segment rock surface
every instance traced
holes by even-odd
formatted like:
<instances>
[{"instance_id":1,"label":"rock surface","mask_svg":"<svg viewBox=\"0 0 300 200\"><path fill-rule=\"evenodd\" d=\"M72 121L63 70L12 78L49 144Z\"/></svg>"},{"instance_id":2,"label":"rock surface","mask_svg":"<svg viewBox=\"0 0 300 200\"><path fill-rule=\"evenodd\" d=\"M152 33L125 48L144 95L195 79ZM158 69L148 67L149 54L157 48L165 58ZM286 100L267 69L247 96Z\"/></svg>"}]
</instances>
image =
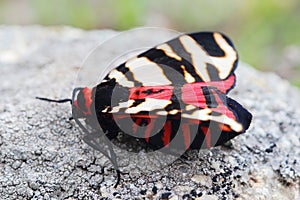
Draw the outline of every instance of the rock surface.
<instances>
[{"instance_id":1,"label":"rock surface","mask_svg":"<svg viewBox=\"0 0 300 200\"><path fill-rule=\"evenodd\" d=\"M260 72L245 64L240 64L237 70L238 83L230 95L253 113L254 118L251 126L247 133L235 138L230 147L218 147L207 150L189 152L186 160L178 160L168 167L149 173L136 172L125 168L121 183L117 188L113 188L115 177L113 169L105 158L82 141L82 136L76 124L68 119L71 115L70 104L52 104L35 100L35 95L56 98L70 97L79 67L89 51L98 43L116 34L116 32L107 30L84 31L67 27L52 27L48 28L36 26L25 27L11 26L0 26L0 75L1 79L0 96L0 193L1 199L98 199L102 197L127 199L135 197L139 199L266 199L300 199L300 136L300 92L286 81L273 74Z\"/></svg>"}]
</instances>

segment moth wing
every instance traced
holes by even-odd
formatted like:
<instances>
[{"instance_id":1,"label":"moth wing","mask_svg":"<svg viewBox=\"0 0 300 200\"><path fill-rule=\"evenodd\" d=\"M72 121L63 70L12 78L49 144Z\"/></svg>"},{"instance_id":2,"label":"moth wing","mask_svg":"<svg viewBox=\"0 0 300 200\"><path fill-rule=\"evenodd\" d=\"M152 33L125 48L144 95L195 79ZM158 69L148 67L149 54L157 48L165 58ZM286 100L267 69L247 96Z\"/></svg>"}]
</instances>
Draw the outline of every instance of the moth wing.
<instances>
[{"instance_id":1,"label":"moth wing","mask_svg":"<svg viewBox=\"0 0 300 200\"><path fill-rule=\"evenodd\" d=\"M221 103L217 106L207 105L206 108L201 108L191 104L182 104L183 108L179 109L177 104L169 100L162 100L147 98L142 101L129 100L111 110L114 119L118 126L123 132L143 138L149 143L157 148L167 147L170 145L176 148L181 148L186 149L191 148L198 149L204 147L208 148L212 146L216 146L222 144L227 141L244 132L249 127L252 116L248 111L235 101L226 97L229 104L225 105Z\"/></svg>"},{"instance_id":2,"label":"moth wing","mask_svg":"<svg viewBox=\"0 0 300 200\"><path fill-rule=\"evenodd\" d=\"M126 87L149 86L176 85L179 87L187 83L204 82L210 85L211 82L219 82L220 90L224 90L227 92L234 87L235 81L234 71L237 65L238 59L238 55L230 39L221 33L213 32L198 32L200 33L185 34L159 45L144 52L120 65L109 73L105 79L114 79L121 85ZM224 84L222 83L231 77L232 79L229 85Z\"/></svg>"},{"instance_id":3,"label":"moth wing","mask_svg":"<svg viewBox=\"0 0 300 200\"><path fill-rule=\"evenodd\" d=\"M169 99L157 99L153 98L137 99L129 99L128 101L122 102L112 108L109 112L113 114L117 119L119 116L123 116L142 118L155 118L163 116L170 119L174 118L178 119L178 114L182 118L189 120L194 123L209 122L213 121L214 122L220 123L226 126L227 130L231 130L237 133L242 133L249 127L252 116L249 112L238 103L230 98L226 97L226 95L217 91L212 91L212 93L203 96L202 99L191 99L187 104L181 99L174 99L174 96Z\"/></svg>"}]
</instances>

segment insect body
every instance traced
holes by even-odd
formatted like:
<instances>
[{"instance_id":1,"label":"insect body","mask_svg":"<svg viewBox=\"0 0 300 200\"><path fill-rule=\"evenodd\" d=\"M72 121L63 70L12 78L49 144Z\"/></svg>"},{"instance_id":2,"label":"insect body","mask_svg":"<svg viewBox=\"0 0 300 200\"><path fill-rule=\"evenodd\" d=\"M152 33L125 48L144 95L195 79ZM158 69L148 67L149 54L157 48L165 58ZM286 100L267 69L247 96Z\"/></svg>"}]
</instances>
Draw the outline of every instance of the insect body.
<instances>
[{"instance_id":1,"label":"insect body","mask_svg":"<svg viewBox=\"0 0 300 200\"><path fill-rule=\"evenodd\" d=\"M83 119L92 129L102 132L110 139L114 138L121 132L127 133L134 137L139 137L150 147L154 149L197 149L220 145L240 134L247 130L253 117L249 112L233 99L227 97L227 93L234 87L236 78L234 72L238 62L238 55L231 41L221 33L213 32L198 32L200 33L185 34L155 47L123 63L108 73L102 82L92 88L78 88L73 91L72 108L73 117L83 130L88 131L78 119ZM90 139L89 144L101 151L101 147ZM116 162L110 151L110 156L106 154L116 167Z\"/></svg>"}]
</instances>

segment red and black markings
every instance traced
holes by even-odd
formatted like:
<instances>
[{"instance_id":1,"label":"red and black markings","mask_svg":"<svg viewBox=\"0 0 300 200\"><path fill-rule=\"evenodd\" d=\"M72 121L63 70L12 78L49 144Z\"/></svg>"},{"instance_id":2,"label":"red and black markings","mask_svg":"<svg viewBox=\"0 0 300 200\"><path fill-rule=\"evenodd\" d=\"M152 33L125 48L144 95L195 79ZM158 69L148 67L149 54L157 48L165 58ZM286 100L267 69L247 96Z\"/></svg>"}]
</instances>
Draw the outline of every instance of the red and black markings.
<instances>
[{"instance_id":1,"label":"red and black markings","mask_svg":"<svg viewBox=\"0 0 300 200\"><path fill-rule=\"evenodd\" d=\"M225 96L235 85L234 69L236 68L238 57L231 41L225 36L219 33L204 32L184 35L157 46L118 66L107 75L104 82L92 89L95 96L95 109L99 124L104 130L113 132L122 131L119 125L122 121L130 119L134 121L132 128L132 133L143 137L148 144L159 147L168 147L177 132L181 136L184 149L189 149L188 143L193 142L193 148L201 148L205 137L205 147L213 146L211 138L212 132L207 124L213 122L217 124L214 128L228 136L217 135L221 142L213 141L219 144L245 131L248 127L251 120L251 115L235 101ZM90 113L88 100L83 102L87 108L83 108L84 114ZM157 129L158 122L165 118L165 124ZM172 122L183 123L182 127L175 127ZM89 100L87 91L83 91L84 99ZM121 92L112 98L112 93L117 94L116 90ZM194 142L193 138L198 139L199 145ZM191 138L191 132L196 132L195 136ZM227 101L231 101L232 106L228 105Z\"/></svg>"},{"instance_id":2,"label":"red and black markings","mask_svg":"<svg viewBox=\"0 0 300 200\"><path fill-rule=\"evenodd\" d=\"M159 123L161 116L155 113L161 110L154 110L150 113L141 111L136 114L126 114L126 108L118 110L120 111L114 114L107 112L101 113L100 121L104 121L107 123L99 123L104 128L112 132L121 131L119 125L122 124L122 120L130 118L134 121L132 128L132 135L136 134L145 139L145 141L158 149L164 147L168 148L169 144L176 135L181 138L182 144L180 145L173 145L169 148L175 148L180 146L185 149L191 148L188 144L194 139L199 142L193 144L193 148L207 147L214 146L210 140L210 134L209 130L201 127L206 127L209 121L204 122L197 119L187 119L180 116L182 110L181 110L174 114L171 111L178 109L179 108L171 104L169 109L168 109L171 113L167 114L167 120L163 126ZM137 98L137 100L142 97L147 99L148 96L161 94L163 95L155 98L171 99L172 87L166 87L165 90L159 89L162 87L154 87L149 90L150 87L138 87L128 91L127 99L133 99ZM224 133L232 130L226 125L219 123L218 130ZM222 115L221 111L216 110L212 115ZM191 136L191 132L198 131L197 136ZM142 100L137 103L130 106L139 106L140 103L146 100ZM179 124L183 124L180 128L173 125L174 124ZM206 144L202 145L202 143L206 137ZM224 103L222 108L227 108ZM205 102L206 98L202 98L203 102ZM97 106L101 103L96 102ZM105 126L110 123L109 127ZM140 91L137 95L136 91ZM157 125L160 129L156 129ZM143 93L142 91L148 91ZM102 106L106 108L108 106ZM142 132L138 131L142 129ZM99 95L102 94L98 92ZM102 99L105 97L97 99ZM124 123L126 127L126 122Z\"/></svg>"},{"instance_id":3,"label":"red and black markings","mask_svg":"<svg viewBox=\"0 0 300 200\"><path fill-rule=\"evenodd\" d=\"M38 99L56 102L69 102L73 104L72 111L73 117L88 136L88 131L78 119L83 119L92 129L103 132L110 139L114 138L125 128L130 131L132 137L139 136L153 149L181 149L185 150L207 148L223 144L229 140L246 131L251 123L252 115L236 101L227 97L227 93L235 86L235 76L234 72L238 62L238 55L230 39L221 33L213 32L201 32L197 33L185 34L159 45L125 62L109 72L102 82L92 88L77 88L73 90L73 99L53 100L42 98ZM115 154L110 144L108 144L110 155L105 152L100 144L95 144L94 139L90 138L85 141L101 152L112 162L118 173L118 182L120 177Z\"/></svg>"},{"instance_id":4,"label":"red and black markings","mask_svg":"<svg viewBox=\"0 0 300 200\"><path fill-rule=\"evenodd\" d=\"M93 109L91 107L93 102L92 95L92 89L86 87L81 90L83 91L79 93L77 97L77 100L74 101L73 104L78 110L81 110L85 117L92 114L91 110Z\"/></svg>"}]
</instances>

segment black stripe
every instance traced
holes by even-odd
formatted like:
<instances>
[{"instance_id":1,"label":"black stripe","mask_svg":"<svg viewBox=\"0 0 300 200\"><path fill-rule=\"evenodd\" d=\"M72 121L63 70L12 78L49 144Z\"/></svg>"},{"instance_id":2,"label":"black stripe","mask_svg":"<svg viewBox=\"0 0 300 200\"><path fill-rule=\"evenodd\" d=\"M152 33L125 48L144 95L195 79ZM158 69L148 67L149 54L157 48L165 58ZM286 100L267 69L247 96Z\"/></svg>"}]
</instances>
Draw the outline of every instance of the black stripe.
<instances>
[{"instance_id":1,"label":"black stripe","mask_svg":"<svg viewBox=\"0 0 300 200\"><path fill-rule=\"evenodd\" d=\"M139 118L135 117L135 114L130 114L131 117L135 124L139 126L138 128L141 127L146 126L150 123L148 121L149 119L152 120L149 118L150 119L146 118ZM138 124L137 120L141 120ZM146 112L145 115L149 115L149 113L147 114ZM139 132L138 129L137 132Z\"/></svg>"},{"instance_id":2,"label":"black stripe","mask_svg":"<svg viewBox=\"0 0 300 200\"><path fill-rule=\"evenodd\" d=\"M187 72L191 74L195 79L195 82L203 82L203 81L200 76L196 73L195 66L193 66L192 61L191 54L185 50L184 46L182 44L179 39L180 38L176 38L166 43L172 48L172 49L176 54L182 58L182 65L184 65Z\"/></svg>"},{"instance_id":3,"label":"black stripe","mask_svg":"<svg viewBox=\"0 0 300 200\"><path fill-rule=\"evenodd\" d=\"M172 40L171 40L168 42L167 43L172 49L176 54L185 60L190 63L192 63L192 61L191 54L185 50L184 46L182 44L179 39L180 38L176 38Z\"/></svg>"},{"instance_id":4,"label":"black stripe","mask_svg":"<svg viewBox=\"0 0 300 200\"><path fill-rule=\"evenodd\" d=\"M206 68L211 81L219 81L223 79L220 79L219 75L219 71L218 70L214 65L207 63L206 64Z\"/></svg>"},{"instance_id":5,"label":"black stripe","mask_svg":"<svg viewBox=\"0 0 300 200\"><path fill-rule=\"evenodd\" d=\"M128 80L129 81L133 82L136 87L138 86L142 86L142 83L138 81L134 78L134 75L132 71L131 71L125 66L126 62L120 65L120 66L116 68L119 72L123 73Z\"/></svg>"},{"instance_id":6,"label":"black stripe","mask_svg":"<svg viewBox=\"0 0 300 200\"><path fill-rule=\"evenodd\" d=\"M109 75L106 75L104 79L103 80L109 81L110 80Z\"/></svg>"},{"instance_id":7,"label":"black stripe","mask_svg":"<svg viewBox=\"0 0 300 200\"><path fill-rule=\"evenodd\" d=\"M225 55L225 53L216 42L213 36L213 33L209 32L199 32L201 33L197 33L187 34L191 37L211 56L220 57L224 57ZM231 41L227 38L226 40L225 36L222 35L228 43L228 41ZM228 44L232 45L232 41Z\"/></svg>"},{"instance_id":8,"label":"black stripe","mask_svg":"<svg viewBox=\"0 0 300 200\"><path fill-rule=\"evenodd\" d=\"M222 116L224 114L214 111L213 111L208 115L213 116Z\"/></svg>"},{"instance_id":9,"label":"black stripe","mask_svg":"<svg viewBox=\"0 0 300 200\"><path fill-rule=\"evenodd\" d=\"M234 114L236 117L236 121L242 124L243 128L242 132L244 132L249 128L252 118L252 114L244 108L244 107L234 100L228 97L225 97L228 99L226 99L228 107Z\"/></svg>"},{"instance_id":10,"label":"black stripe","mask_svg":"<svg viewBox=\"0 0 300 200\"><path fill-rule=\"evenodd\" d=\"M182 63L174 58L167 56L163 50L153 48L149 50L139 55L138 57L146 57L146 58L160 66L160 67L163 71L164 76L172 83L177 83L182 85L188 82L184 79L184 73L181 67Z\"/></svg>"},{"instance_id":11,"label":"black stripe","mask_svg":"<svg viewBox=\"0 0 300 200\"><path fill-rule=\"evenodd\" d=\"M173 93L170 99L172 102L172 103L166 106L165 109L165 110L169 112L170 111L175 109L177 110L181 110L180 105L180 103L177 97L174 93L176 91L173 91Z\"/></svg>"},{"instance_id":12,"label":"black stripe","mask_svg":"<svg viewBox=\"0 0 300 200\"><path fill-rule=\"evenodd\" d=\"M129 108L136 107L142 103L145 102L145 99L136 99L134 102Z\"/></svg>"},{"instance_id":13,"label":"black stripe","mask_svg":"<svg viewBox=\"0 0 300 200\"><path fill-rule=\"evenodd\" d=\"M210 108L214 108L218 107L218 104L213 94L207 86L202 86L201 88L203 92L203 94L205 98L207 107Z\"/></svg>"},{"instance_id":14,"label":"black stripe","mask_svg":"<svg viewBox=\"0 0 300 200\"><path fill-rule=\"evenodd\" d=\"M216 88L214 88L215 93L217 94L219 98L226 107L227 105L227 99L226 94L225 94L221 92Z\"/></svg>"}]
</instances>

